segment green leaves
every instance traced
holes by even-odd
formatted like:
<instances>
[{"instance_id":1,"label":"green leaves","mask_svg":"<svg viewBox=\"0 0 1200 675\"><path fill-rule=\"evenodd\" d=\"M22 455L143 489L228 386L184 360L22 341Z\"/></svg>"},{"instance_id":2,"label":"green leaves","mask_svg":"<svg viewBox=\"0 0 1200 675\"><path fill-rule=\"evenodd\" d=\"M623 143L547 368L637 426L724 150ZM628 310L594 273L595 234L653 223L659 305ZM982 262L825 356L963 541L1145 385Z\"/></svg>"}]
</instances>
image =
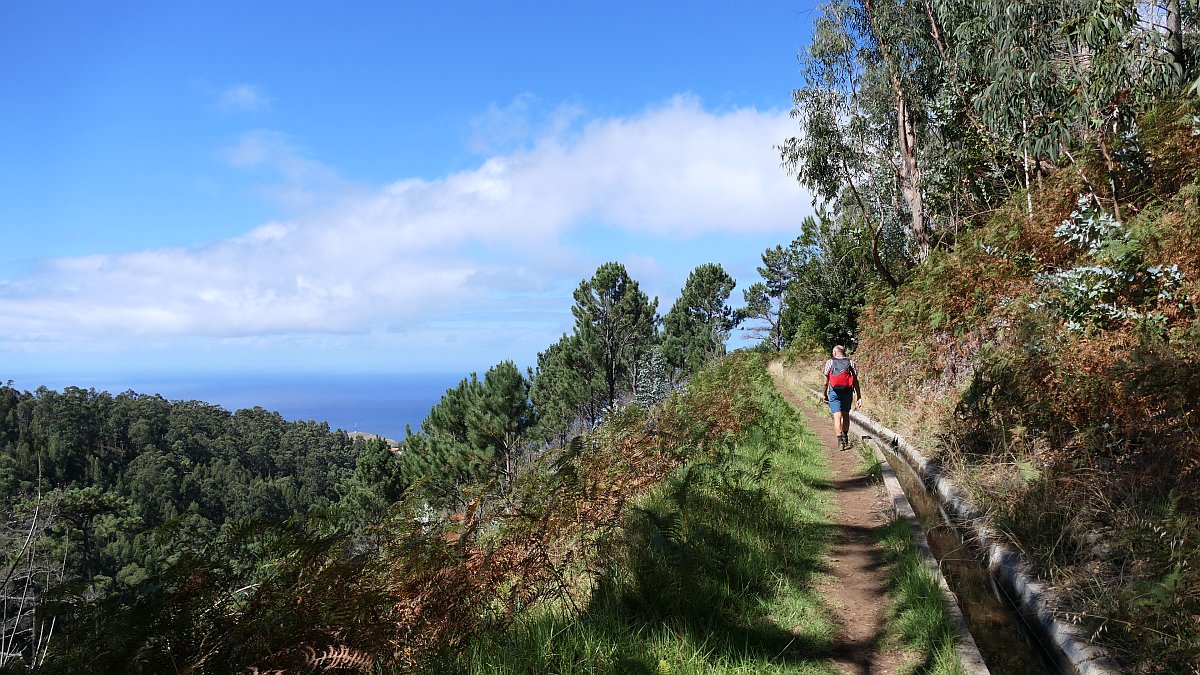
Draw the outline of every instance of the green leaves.
<instances>
[{"instance_id":1,"label":"green leaves","mask_svg":"<svg viewBox=\"0 0 1200 675\"><path fill-rule=\"evenodd\" d=\"M851 346L857 343L858 317L865 300L865 294L871 278L871 264L864 239L868 236L862 229L827 219L806 218L804 225L805 255L798 260L794 278L788 289L783 327L790 340L829 349L838 344Z\"/></svg>"},{"instance_id":2,"label":"green leaves","mask_svg":"<svg viewBox=\"0 0 1200 675\"><path fill-rule=\"evenodd\" d=\"M978 92L971 102L974 110L996 138L1037 159L1058 160L1064 148L1099 147L1106 134L1116 133L1129 125L1133 112L1174 89L1178 76L1177 67L1163 56L1167 47L1160 32L1141 22L1133 2L1108 2L1017 0L1000 4L979 0L934 0L943 23L954 27L954 48L947 63L957 78Z\"/></svg>"},{"instance_id":3,"label":"green leaves","mask_svg":"<svg viewBox=\"0 0 1200 675\"><path fill-rule=\"evenodd\" d=\"M763 344L775 350L782 349L788 340L782 323L785 311L785 294L796 275L801 262L808 255L803 242L799 236L785 248L779 245L767 249L762 255L763 265L757 268L764 281L752 284L743 291L745 306L738 313L739 322L753 321L745 330L763 340Z\"/></svg>"},{"instance_id":4,"label":"green leaves","mask_svg":"<svg viewBox=\"0 0 1200 675\"><path fill-rule=\"evenodd\" d=\"M392 503L400 499L407 484L402 470L403 466L384 439L373 439L366 442L358 455L353 476L341 488L343 495L340 505L346 508L360 524L373 523L383 517Z\"/></svg>"},{"instance_id":5,"label":"green leaves","mask_svg":"<svg viewBox=\"0 0 1200 675\"><path fill-rule=\"evenodd\" d=\"M1182 16L1195 18L1194 3L1167 2L1159 26L1140 14L1138 3L1083 0L1016 0L1000 3L989 0L844 0L824 5L814 24L811 46L801 55L805 84L794 92L792 114L801 129L779 146L781 162L841 223L867 222L885 243L898 231L898 247L875 246L873 268L895 288L896 263L923 262L930 247L957 234L973 216L990 213L1019 189L1026 189L1066 158L1082 173L1092 172L1087 157L1103 158L1106 176L1083 177L1090 189L1111 188L1114 205L1137 188L1137 177L1120 172L1138 147L1135 116L1154 101L1177 92L1195 76L1185 70Z\"/></svg>"},{"instance_id":6,"label":"green leaves","mask_svg":"<svg viewBox=\"0 0 1200 675\"><path fill-rule=\"evenodd\" d=\"M1079 197L1077 209L1055 229L1055 237L1067 242L1086 256L1081 265L1034 277L1044 291L1044 298L1034 303L1035 308L1047 308L1062 319L1069 330L1081 331L1090 327L1109 328L1131 320L1161 318L1160 305L1181 304L1181 298L1176 297L1183 280L1177 265L1146 265L1143 247L1120 222L1100 206L1094 194Z\"/></svg>"},{"instance_id":7,"label":"green leaves","mask_svg":"<svg viewBox=\"0 0 1200 675\"><path fill-rule=\"evenodd\" d=\"M559 341L551 345L537 356L537 368L532 377L531 400L537 412L537 433L540 438L547 441L557 439L561 445L565 445L569 431L579 418L587 415L587 411L604 386L598 370L591 367L591 361L583 351L583 346L578 334L564 334Z\"/></svg>"},{"instance_id":8,"label":"green leaves","mask_svg":"<svg viewBox=\"0 0 1200 675\"><path fill-rule=\"evenodd\" d=\"M442 498L451 498L459 485L497 475L511 478L514 465L527 440L526 433L536 422L536 415L530 397L531 383L520 372L512 361L504 361L489 370L481 382L474 373L449 390L431 410L418 434L408 434L403 453L404 478L411 483L422 477L430 479L430 488Z\"/></svg>"}]
</instances>

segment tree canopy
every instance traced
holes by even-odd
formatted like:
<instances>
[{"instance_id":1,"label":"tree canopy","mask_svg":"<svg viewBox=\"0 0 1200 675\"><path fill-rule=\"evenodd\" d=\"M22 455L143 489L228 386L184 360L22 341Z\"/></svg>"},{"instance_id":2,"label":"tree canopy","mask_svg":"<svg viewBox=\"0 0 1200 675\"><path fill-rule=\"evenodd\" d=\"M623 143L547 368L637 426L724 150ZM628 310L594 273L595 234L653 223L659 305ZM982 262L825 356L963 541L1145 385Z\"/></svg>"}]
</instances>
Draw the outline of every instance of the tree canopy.
<instances>
[{"instance_id":1,"label":"tree canopy","mask_svg":"<svg viewBox=\"0 0 1200 675\"><path fill-rule=\"evenodd\" d=\"M662 351L668 363L677 370L694 373L714 356L723 355L730 332L736 323L736 314L727 302L737 283L719 264L709 263L697 267L689 275L679 297L663 320Z\"/></svg>"},{"instance_id":2,"label":"tree canopy","mask_svg":"<svg viewBox=\"0 0 1200 675\"><path fill-rule=\"evenodd\" d=\"M601 265L591 279L583 280L574 293L575 305L571 308L576 320L575 328L584 353L602 374L606 388L607 405L612 405L617 399L619 391L631 389L639 361L656 342L659 319L657 315L658 298L650 300L620 262L610 262Z\"/></svg>"}]
</instances>

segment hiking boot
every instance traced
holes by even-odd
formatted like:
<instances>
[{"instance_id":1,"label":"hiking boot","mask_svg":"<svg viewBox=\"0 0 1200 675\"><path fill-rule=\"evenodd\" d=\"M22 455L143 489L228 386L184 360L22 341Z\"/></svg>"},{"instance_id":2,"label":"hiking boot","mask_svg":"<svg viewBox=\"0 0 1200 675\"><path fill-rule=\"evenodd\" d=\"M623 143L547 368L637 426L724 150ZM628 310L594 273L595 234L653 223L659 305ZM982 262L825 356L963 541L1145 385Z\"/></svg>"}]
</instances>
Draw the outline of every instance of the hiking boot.
<instances>
[{"instance_id":1,"label":"hiking boot","mask_svg":"<svg viewBox=\"0 0 1200 675\"><path fill-rule=\"evenodd\" d=\"M848 438L846 434L838 436L839 450L844 451L848 448Z\"/></svg>"}]
</instances>

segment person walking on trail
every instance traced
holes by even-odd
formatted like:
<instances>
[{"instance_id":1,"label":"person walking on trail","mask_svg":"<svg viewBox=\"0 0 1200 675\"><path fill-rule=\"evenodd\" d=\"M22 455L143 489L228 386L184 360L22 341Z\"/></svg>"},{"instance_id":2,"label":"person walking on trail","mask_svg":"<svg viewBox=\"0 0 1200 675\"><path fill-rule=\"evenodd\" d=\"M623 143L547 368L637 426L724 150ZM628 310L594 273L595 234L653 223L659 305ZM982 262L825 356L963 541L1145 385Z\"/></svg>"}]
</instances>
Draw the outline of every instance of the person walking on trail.
<instances>
[{"instance_id":1,"label":"person walking on trail","mask_svg":"<svg viewBox=\"0 0 1200 675\"><path fill-rule=\"evenodd\" d=\"M849 445L849 414L852 406L861 407L861 391L856 364L846 356L845 347L837 344L832 351L832 358L825 363L823 371L825 377L824 400L828 403L833 419L834 429L838 439L840 450L846 450Z\"/></svg>"}]
</instances>

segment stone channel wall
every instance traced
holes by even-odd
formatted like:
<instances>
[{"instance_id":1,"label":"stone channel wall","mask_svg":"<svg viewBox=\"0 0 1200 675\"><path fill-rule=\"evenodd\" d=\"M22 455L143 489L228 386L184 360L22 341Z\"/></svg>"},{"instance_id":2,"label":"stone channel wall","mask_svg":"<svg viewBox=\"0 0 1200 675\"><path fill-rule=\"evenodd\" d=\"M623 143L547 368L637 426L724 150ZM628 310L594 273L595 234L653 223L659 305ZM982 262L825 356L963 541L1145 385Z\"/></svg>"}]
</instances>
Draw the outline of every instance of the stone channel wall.
<instances>
[{"instance_id":1,"label":"stone channel wall","mask_svg":"<svg viewBox=\"0 0 1200 675\"><path fill-rule=\"evenodd\" d=\"M944 519L965 533L982 551L987 569L992 579L1008 596L1025 616L1063 670L1074 675L1120 675L1121 671L1112 661L1106 651L1090 642L1082 627L1061 621L1054 610L1058 604L1052 593L1029 573L1030 565L1023 555L1003 541L987 524L983 513L971 504L948 478L918 449L894 432L866 415L851 411L852 424L904 461L920 478L926 490L938 505ZM819 399L819 392L809 391Z\"/></svg>"},{"instance_id":2,"label":"stone channel wall","mask_svg":"<svg viewBox=\"0 0 1200 675\"><path fill-rule=\"evenodd\" d=\"M1054 596L1028 572L1030 565L1021 554L1006 543L987 525L982 512L972 505L922 452L893 431L861 413L851 412L852 423L889 449L916 472L950 524L966 531L983 552L990 576L1017 605L1021 613L1033 620L1032 625L1062 669L1077 675L1117 675L1121 673L1104 650L1088 641L1083 628L1057 619Z\"/></svg>"}]
</instances>

